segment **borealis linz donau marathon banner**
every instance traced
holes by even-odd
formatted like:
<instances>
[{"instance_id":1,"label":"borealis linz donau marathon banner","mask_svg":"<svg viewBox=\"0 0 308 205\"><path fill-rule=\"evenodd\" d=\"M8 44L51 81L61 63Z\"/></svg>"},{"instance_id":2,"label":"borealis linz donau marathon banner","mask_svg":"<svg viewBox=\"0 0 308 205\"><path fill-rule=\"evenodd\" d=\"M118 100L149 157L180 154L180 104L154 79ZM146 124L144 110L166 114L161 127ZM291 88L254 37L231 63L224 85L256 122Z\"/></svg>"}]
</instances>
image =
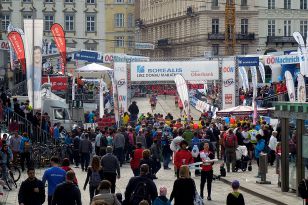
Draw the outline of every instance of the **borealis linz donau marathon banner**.
<instances>
[{"instance_id":1,"label":"borealis linz donau marathon banner","mask_svg":"<svg viewBox=\"0 0 308 205\"><path fill-rule=\"evenodd\" d=\"M62 74L65 74L66 56L66 45L65 34L63 29L61 25L57 23L56 23L52 25L50 29L52 33L55 43L61 56L61 66Z\"/></svg>"},{"instance_id":2,"label":"borealis linz donau marathon banner","mask_svg":"<svg viewBox=\"0 0 308 205\"><path fill-rule=\"evenodd\" d=\"M218 62L216 61L158 61L156 62L135 62L131 64L131 81L173 81L176 75L181 75L188 81L219 80Z\"/></svg>"},{"instance_id":3,"label":"borealis linz donau marathon banner","mask_svg":"<svg viewBox=\"0 0 308 205\"><path fill-rule=\"evenodd\" d=\"M26 71L26 65L25 52L24 47L23 40L20 34L16 31L13 31L8 34L8 40L9 40L20 63L22 68L23 73L27 72Z\"/></svg>"}]
</instances>

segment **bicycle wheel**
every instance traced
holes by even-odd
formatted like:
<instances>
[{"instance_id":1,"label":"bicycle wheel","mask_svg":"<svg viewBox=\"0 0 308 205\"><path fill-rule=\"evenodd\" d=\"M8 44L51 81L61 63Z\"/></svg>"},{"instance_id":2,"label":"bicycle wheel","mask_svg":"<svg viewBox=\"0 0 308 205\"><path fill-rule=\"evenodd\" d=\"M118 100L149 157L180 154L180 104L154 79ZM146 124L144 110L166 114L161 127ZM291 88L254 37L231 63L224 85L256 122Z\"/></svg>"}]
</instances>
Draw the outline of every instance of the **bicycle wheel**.
<instances>
[{"instance_id":1,"label":"bicycle wheel","mask_svg":"<svg viewBox=\"0 0 308 205\"><path fill-rule=\"evenodd\" d=\"M15 184L20 178L21 176L21 171L18 167L14 165L15 166L12 166L9 172L9 173L12 178Z\"/></svg>"}]
</instances>

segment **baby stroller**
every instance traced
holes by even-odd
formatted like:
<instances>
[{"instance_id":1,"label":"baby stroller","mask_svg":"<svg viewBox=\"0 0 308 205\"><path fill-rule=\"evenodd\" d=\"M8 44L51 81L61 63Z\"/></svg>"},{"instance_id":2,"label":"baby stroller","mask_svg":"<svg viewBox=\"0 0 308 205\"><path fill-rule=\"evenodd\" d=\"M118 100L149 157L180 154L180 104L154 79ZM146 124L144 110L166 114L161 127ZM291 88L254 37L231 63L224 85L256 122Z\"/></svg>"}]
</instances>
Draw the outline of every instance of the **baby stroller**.
<instances>
[{"instance_id":1,"label":"baby stroller","mask_svg":"<svg viewBox=\"0 0 308 205\"><path fill-rule=\"evenodd\" d=\"M248 163L250 160L249 156L248 155L248 151L246 146L238 146L236 150L236 160L235 171L238 171L240 168L243 172L247 170Z\"/></svg>"}]
</instances>

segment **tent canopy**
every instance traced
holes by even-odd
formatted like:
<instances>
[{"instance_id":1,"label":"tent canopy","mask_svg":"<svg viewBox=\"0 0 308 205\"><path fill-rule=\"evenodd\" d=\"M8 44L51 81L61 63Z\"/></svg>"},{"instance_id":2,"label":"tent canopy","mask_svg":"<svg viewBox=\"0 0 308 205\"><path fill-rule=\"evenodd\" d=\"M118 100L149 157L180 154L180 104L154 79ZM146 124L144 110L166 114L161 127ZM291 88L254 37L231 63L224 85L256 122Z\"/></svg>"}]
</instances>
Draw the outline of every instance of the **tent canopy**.
<instances>
[{"instance_id":1,"label":"tent canopy","mask_svg":"<svg viewBox=\"0 0 308 205\"><path fill-rule=\"evenodd\" d=\"M97 72L112 71L112 69L105 66L94 63L90 63L92 64L89 64L80 68L76 69L77 72Z\"/></svg>"},{"instance_id":2,"label":"tent canopy","mask_svg":"<svg viewBox=\"0 0 308 205\"><path fill-rule=\"evenodd\" d=\"M238 106L236 107L228 108L223 110L217 111L216 114L218 116L231 116L229 115L237 116L250 115L254 112L253 107L249 106ZM266 114L268 113L268 109L262 108L258 108L257 111L258 114Z\"/></svg>"}]
</instances>

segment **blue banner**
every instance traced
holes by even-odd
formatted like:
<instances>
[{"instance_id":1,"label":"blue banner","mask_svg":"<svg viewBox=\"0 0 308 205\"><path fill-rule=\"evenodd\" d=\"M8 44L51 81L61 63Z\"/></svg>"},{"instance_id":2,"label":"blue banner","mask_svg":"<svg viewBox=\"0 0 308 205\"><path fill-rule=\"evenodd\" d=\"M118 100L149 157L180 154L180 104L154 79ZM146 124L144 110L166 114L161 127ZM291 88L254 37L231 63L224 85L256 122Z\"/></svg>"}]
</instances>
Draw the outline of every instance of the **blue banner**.
<instances>
[{"instance_id":1,"label":"blue banner","mask_svg":"<svg viewBox=\"0 0 308 205\"><path fill-rule=\"evenodd\" d=\"M73 58L73 59L77 60L80 60L90 62L102 62L102 55L100 53L93 51L82 51L74 53Z\"/></svg>"},{"instance_id":2,"label":"blue banner","mask_svg":"<svg viewBox=\"0 0 308 205\"><path fill-rule=\"evenodd\" d=\"M238 66L240 67L243 66L259 66L259 57L237 57Z\"/></svg>"}]
</instances>

